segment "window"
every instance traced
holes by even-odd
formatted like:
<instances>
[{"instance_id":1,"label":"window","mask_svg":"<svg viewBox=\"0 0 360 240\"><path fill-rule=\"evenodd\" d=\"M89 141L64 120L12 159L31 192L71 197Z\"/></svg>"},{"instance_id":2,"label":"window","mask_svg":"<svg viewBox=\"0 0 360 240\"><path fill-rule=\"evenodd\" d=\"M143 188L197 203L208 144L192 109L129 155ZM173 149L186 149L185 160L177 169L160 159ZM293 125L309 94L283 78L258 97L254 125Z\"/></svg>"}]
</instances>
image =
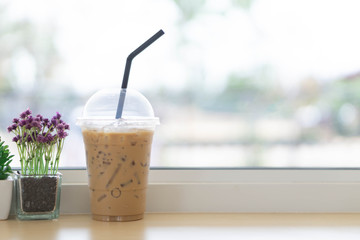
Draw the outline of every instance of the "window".
<instances>
[{"instance_id":1,"label":"window","mask_svg":"<svg viewBox=\"0 0 360 240\"><path fill-rule=\"evenodd\" d=\"M65 146L62 162L63 167L85 167L85 151L79 151L82 141L80 130L75 125L75 121L88 97L98 89L120 87L126 56L146 39L162 27L167 34L134 60L131 71L129 87L140 90L151 102L162 123L155 134L152 163L154 167L359 167L360 150L359 146L360 118L359 106L360 71L357 57L360 52L360 35L356 29L360 17L356 10L360 7L358 1L240 0L227 0L187 1L167 0L151 1L137 0L124 3L117 1L90 1L0 0L0 133L9 145L12 137L5 132L13 117L29 106L35 112L50 116L59 110L73 128ZM16 153L16 147L11 145L12 151Z\"/></svg>"}]
</instances>

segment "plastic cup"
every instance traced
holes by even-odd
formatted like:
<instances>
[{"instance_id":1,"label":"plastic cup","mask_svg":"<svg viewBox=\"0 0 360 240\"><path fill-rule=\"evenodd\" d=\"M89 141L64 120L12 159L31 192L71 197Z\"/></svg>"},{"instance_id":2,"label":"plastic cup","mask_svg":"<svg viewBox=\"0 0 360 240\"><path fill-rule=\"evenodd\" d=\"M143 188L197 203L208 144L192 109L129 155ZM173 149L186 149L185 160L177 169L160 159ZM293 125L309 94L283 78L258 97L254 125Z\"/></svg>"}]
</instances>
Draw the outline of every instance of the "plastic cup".
<instances>
[{"instance_id":1,"label":"plastic cup","mask_svg":"<svg viewBox=\"0 0 360 240\"><path fill-rule=\"evenodd\" d=\"M88 174L88 182L90 193L92 217L94 220L107 221L130 221L142 219L144 215L146 202L146 192L151 151L152 139L155 127L159 122L158 118L154 117L154 112L149 102L143 95L136 91L127 89L122 118L120 119L115 119L116 106L119 98L120 89L105 89L96 93L89 99L84 108L83 116L77 120L77 124L81 127L86 153L87 168Z\"/></svg>"}]
</instances>

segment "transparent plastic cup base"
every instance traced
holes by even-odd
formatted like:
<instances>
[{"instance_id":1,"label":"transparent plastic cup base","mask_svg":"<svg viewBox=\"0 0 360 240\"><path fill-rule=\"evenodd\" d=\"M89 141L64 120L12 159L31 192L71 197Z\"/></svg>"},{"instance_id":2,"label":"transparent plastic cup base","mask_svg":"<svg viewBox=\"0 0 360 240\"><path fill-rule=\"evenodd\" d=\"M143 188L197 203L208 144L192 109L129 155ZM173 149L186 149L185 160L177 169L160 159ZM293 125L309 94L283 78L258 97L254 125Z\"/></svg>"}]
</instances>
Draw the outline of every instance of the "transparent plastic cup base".
<instances>
[{"instance_id":1,"label":"transparent plastic cup base","mask_svg":"<svg viewBox=\"0 0 360 240\"><path fill-rule=\"evenodd\" d=\"M119 216L108 216L102 215L92 214L92 219L97 221L114 222L124 222L140 220L144 218L144 214L131 215Z\"/></svg>"}]
</instances>

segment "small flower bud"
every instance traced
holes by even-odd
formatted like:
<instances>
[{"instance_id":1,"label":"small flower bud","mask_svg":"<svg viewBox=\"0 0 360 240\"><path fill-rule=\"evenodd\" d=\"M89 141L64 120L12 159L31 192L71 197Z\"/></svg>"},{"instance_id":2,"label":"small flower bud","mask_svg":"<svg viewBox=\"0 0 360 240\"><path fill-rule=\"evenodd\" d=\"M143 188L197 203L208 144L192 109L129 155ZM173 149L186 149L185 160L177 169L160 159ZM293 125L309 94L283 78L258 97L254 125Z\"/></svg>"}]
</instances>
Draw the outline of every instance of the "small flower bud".
<instances>
[{"instance_id":1,"label":"small flower bud","mask_svg":"<svg viewBox=\"0 0 360 240\"><path fill-rule=\"evenodd\" d=\"M24 112L26 115L30 115L32 113L30 109L29 108Z\"/></svg>"}]
</instances>

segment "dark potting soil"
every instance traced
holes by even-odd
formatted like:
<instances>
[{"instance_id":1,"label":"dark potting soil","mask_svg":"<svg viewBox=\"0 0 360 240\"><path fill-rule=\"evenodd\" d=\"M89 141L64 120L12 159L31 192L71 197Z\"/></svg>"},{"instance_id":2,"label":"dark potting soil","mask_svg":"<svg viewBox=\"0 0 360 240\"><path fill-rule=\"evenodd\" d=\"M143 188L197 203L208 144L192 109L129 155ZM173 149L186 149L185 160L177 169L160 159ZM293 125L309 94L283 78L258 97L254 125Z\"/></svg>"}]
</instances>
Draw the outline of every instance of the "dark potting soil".
<instances>
[{"instance_id":1,"label":"dark potting soil","mask_svg":"<svg viewBox=\"0 0 360 240\"><path fill-rule=\"evenodd\" d=\"M47 177L46 176L39 178L21 178L22 204L22 208L24 212L46 212L53 211L55 207L56 196L57 190L57 179L54 177Z\"/></svg>"}]
</instances>

